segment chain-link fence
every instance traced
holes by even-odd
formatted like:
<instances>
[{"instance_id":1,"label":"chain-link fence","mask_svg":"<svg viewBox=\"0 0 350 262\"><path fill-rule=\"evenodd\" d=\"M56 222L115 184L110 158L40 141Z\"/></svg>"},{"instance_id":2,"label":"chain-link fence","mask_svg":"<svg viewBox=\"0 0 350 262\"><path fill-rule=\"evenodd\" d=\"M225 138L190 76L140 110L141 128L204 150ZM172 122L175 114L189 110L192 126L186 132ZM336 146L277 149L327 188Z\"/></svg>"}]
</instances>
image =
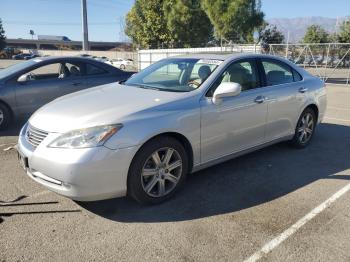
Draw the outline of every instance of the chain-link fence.
<instances>
[{"instance_id":1,"label":"chain-link fence","mask_svg":"<svg viewBox=\"0 0 350 262\"><path fill-rule=\"evenodd\" d=\"M264 47L264 52L274 55L282 56L302 67L313 74L318 76L326 82L344 84L350 84L350 43L327 43L323 44L272 44L265 48Z\"/></svg>"},{"instance_id":2,"label":"chain-link fence","mask_svg":"<svg viewBox=\"0 0 350 262\"><path fill-rule=\"evenodd\" d=\"M261 46L257 44L248 44L244 45L232 44L233 45L217 46L209 47L187 48L160 49L147 49L138 51L138 69L141 70L145 68L151 64L165 58L175 56L191 54L200 53L222 53L226 54L239 53L261 53Z\"/></svg>"},{"instance_id":3,"label":"chain-link fence","mask_svg":"<svg viewBox=\"0 0 350 262\"><path fill-rule=\"evenodd\" d=\"M350 85L350 43L336 43L314 44L279 44L261 45L257 44L239 45L229 43L223 46L191 48L152 49L140 50L138 52L138 69L140 70L155 62L168 57L179 55L195 53L262 53L275 55L283 57L304 68L311 73L321 78L326 82L331 83L346 84Z\"/></svg>"}]
</instances>

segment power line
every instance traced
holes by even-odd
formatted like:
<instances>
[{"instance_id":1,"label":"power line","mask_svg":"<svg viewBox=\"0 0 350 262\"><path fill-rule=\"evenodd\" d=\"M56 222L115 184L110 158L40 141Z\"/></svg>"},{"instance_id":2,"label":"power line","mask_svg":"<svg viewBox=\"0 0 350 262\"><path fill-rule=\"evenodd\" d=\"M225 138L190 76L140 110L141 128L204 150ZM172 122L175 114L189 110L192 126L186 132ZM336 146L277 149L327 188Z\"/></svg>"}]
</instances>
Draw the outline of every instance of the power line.
<instances>
[{"instance_id":1,"label":"power line","mask_svg":"<svg viewBox=\"0 0 350 262\"><path fill-rule=\"evenodd\" d=\"M32 22L17 20L3 20L3 23L6 24L28 25L40 25L57 26L61 25L66 26L81 26L81 22L58 22L40 21L30 21ZM116 25L119 23L116 21L114 22L110 21L107 21L103 22L89 22L89 25Z\"/></svg>"}]
</instances>

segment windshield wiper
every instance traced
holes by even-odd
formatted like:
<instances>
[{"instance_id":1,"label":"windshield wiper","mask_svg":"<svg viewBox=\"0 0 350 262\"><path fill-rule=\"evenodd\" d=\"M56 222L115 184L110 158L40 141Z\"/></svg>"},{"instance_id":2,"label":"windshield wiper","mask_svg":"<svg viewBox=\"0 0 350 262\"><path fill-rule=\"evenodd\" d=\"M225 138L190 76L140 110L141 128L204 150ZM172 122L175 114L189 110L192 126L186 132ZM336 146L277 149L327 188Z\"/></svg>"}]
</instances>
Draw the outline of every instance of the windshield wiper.
<instances>
[{"instance_id":1,"label":"windshield wiper","mask_svg":"<svg viewBox=\"0 0 350 262\"><path fill-rule=\"evenodd\" d=\"M180 90L164 88L157 87L148 85L136 84L128 84L131 86L137 87L145 89L155 90L157 91L174 92L189 92L189 90Z\"/></svg>"},{"instance_id":2,"label":"windshield wiper","mask_svg":"<svg viewBox=\"0 0 350 262\"><path fill-rule=\"evenodd\" d=\"M161 91L163 90L160 88L155 87L146 85L134 85L141 88L154 90Z\"/></svg>"}]
</instances>

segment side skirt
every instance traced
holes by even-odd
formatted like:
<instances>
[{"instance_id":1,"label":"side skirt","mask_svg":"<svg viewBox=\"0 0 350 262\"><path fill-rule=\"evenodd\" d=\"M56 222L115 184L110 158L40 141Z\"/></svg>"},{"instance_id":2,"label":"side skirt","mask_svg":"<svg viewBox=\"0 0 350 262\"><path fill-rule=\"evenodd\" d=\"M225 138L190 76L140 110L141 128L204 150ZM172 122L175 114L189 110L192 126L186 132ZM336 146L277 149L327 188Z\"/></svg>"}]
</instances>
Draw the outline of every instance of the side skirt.
<instances>
[{"instance_id":1,"label":"side skirt","mask_svg":"<svg viewBox=\"0 0 350 262\"><path fill-rule=\"evenodd\" d=\"M283 141L287 141L292 139L294 135L294 134L287 136L276 139L272 141L261 144L248 149L243 150L221 157L220 158L208 161L209 162L199 164L193 167L191 173L194 173L209 167L238 157L258 150L269 146Z\"/></svg>"}]
</instances>

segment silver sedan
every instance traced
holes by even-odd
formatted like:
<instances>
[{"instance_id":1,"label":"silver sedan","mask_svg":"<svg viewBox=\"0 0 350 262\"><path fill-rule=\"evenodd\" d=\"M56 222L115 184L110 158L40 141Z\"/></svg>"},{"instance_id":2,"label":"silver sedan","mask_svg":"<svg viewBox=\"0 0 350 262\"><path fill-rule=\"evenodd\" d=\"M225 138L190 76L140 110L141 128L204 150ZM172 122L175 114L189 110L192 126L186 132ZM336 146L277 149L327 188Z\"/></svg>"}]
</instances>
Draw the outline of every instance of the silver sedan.
<instances>
[{"instance_id":1,"label":"silver sedan","mask_svg":"<svg viewBox=\"0 0 350 262\"><path fill-rule=\"evenodd\" d=\"M182 57L169 58L156 63L135 75L125 82L109 84L68 95L57 99L38 110L21 130L18 143L18 152L19 160L28 176L56 193L81 201L91 201L129 195L141 203L158 203L172 196L184 182L187 174L269 145L283 141L288 141L297 148L304 148L311 142L316 127L324 117L326 105L326 90L323 82L285 59L271 56L259 55L225 55L202 54Z\"/></svg>"}]
</instances>

